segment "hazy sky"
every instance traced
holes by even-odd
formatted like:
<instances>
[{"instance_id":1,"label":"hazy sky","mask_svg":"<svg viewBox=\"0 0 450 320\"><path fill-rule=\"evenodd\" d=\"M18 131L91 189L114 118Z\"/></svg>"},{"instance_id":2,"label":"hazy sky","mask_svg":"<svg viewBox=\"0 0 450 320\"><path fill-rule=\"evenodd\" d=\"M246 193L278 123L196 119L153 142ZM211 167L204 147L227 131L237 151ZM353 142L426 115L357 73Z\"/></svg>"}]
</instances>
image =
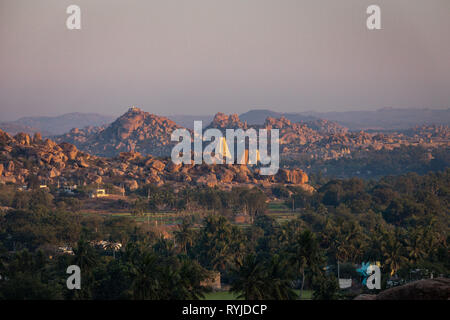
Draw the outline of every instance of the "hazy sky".
<instances>
[{"instance_id":1,"label":"hazy sky","mask_svg":"<svg viewBox=\"0 0 450 320\"><path fill-rule=\"evenodd\" d=\"M132 104L156 114L202 114L243 112L253 108L267 108L279 111L310 111L370 110L385 107L450 108L450 0L444 0L213 0L0 0L0 121L13 120L22 116L57 115L69 112L95 112L114 115L122 114ZM382 31L369 31L366 27L366 7L371 4L379 4L382 10ZM71 4L80 5L82 12L82 31L71 31L66 28L66 7Z\"/></svg>"}]
</instances>

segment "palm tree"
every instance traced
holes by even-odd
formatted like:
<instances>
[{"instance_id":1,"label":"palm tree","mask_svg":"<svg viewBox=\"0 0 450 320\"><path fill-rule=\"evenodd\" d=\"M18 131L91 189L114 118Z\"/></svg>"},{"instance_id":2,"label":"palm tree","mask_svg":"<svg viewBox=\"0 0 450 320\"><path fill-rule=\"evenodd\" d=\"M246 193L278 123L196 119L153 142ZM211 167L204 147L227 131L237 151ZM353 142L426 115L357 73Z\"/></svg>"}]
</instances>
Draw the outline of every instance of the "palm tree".
<instances>
[{"instance_id":1,"label":"palm tree","mask_svg":"<svg viewBox=\"0 0 450 320\"><path fill-rule=\"evenodd\" d=\"M198 255L198 259L202 265L210 269L221 271L225 270L227 265L231 265L237 253L232 251L237 231L233 231L234 227L222 216L208 216L204 222L205 227L201 231L196 247L196 251Z\"/></svg>"},{"instance_id":2,"label":"palm tree","mask_svg":"<svg viewBox=\"0 0 450 320\"><path fill-rule=\"evenodd\" d=\"M247 300L284 300L298 298L292 286L295 276L294 270L289 260L284 257L277 255L265 258L251 254L245 257L242 264L238 270L235 270L235 278L230 291L234 293L238 294L238 298L244 298Z\"/></svg>"},{"instance_id":3,"label":"palm tree","mask_svg":"<svg viewBox=\"0 0 450 320\"><path fill-rule=\"evenodd\" d=\"M382 244L385 238L387 233L382 227L383 226L377 226L375 229L371 230L370 234L368 236L368 243L367 250L364 256L363 261L381 261L383 256L382 251Z\"/></svg>"},{"instance_id":4,"label":"palm tree","mask_svg":"<svg viewBox=\"0 0 450 320\"><path fill-rule=\"evenodd\" d=\"M425 249L423 245L425 241L425 233L423 229L413 229L408 237L409 238L405 239L406 243L406 248L409 253L409 257L411 260L416 262L421 260L426 254L426 253Z\"/></svg>"},{"instance_id":5,"label":"palm tree","mask_svg":"<svg viewBox=\"0 0 450 320\"><path fill-rule=\"evenodd\" d=\"M192 247L194 239L194 234L191 228L192 224L186 219L184 219L182 223L179 227L179 229L174 232L175 236L175 240L185 254L187 254L187 249L188 247Z\"/></svg>"},{"instance_id":6,"label":"palm tree","mask_svg":"<svg viewBox=\"0 0 450 320\"><path fill-rule=\"evenodd\" d=\"M297 265L302 276L302 282L300 294L300 300L302 297L305 280L305 271L307 267L315 271L319 269L319 265L321 261L320 253L320 249L317 241L313 233L309 230L305 230L297 235L294 245L294 253L293 257Z\"/></svg>"},{"instance_id":7,"label":"palm tree","mask_svg":"<svg viewBox=\"0 0 450 320\"><path fill-rule=\"evenodd\" d=\"M159 271L157 257L153 253L146 251L143 252L138 249L132 253L131 264L131 274L134 279L131 286L132 290L133 298L138 300L155 299L159 298L158 292L160 287L160 283L158 277Z\"/></svg>"},{"instance_id":8,"label":"palm tree","mask_svg":"<svg viewBox=\"0 0 450 320\"><path fill-rule=\"evenodd\" d=\"M191 204L194 199L194 194L193 190L189 187L185 187L181 192L181 196L185 199L186 204L186 208L189 212L191 209Z\"/></svg>"},{"instance_id":9,"label":"palm tree","mask_svg":"<svg viewBox=\"0 0 450 320\"><path fill-rule=\"evenodd\" d=\"M290 263L290 261L278 255L273 255L267 264L266 288L270 295L270 299L281 300L292 300L297 298L298 296L293 289L292 285L295 277L294 269Z\"/></svg>"},{"instance_id":10,"label":"palm tree","mask_svg":"<svg viewBox=\"0 0 450 320\"><path fill-rule=\"evenodd\" d=\"M187 259L183 259L179 270L180 280L178 287L183 289L182 294L183 292L182 299L194 300L198 300L200 298L204 298L204 294L207 289L200 283L207 278L207 272L195 261Z\"/></svg>"},{"instance_id":11,"label":"palm tree","mask_svg":"<svg viewBox=\"0 0 450 320\"><path fill-rule=\"evenodd\" d=\"M263 265L256 255L250 254L244 258L243 262L238 271L235 270L236 278L233 283L230 292L238 294L238 298L243 298L247 300L261 300L266 297L267 289L267 282L265 277Z\"/></svg>"},{"instance_id":12,"label":"palm tree","mask_svg":"<svg viewBox=\"0 0 450 320\"><path fill-rule=\"evenodd\" d=\"M404 247L401 244L395 237L392 236L384 242L382 246L383 254L385 258L385 264L390 268L391 272L390 271L391 276L395 274L401 267L404 264L408 262L408 260L403 254Z\"/></svg>"},{"instance_id":13,"label":"palm tree","mask_svg":"<svg viewBox=\"0 0 450 320\"><path fill-rule=\"evenodd\" d=\"M87 241L79 239L77 247L73 249L74 255L74 262L82 271L89 272L96 265L97 261L97 257L95 252L91 245Z\"/></svg>"},{"instance_id":14,"label":"palm tree","mask_svg":"<svg viewBox=\"0 0 450 320\"><path fill-rule=\"evenodd\" d=\"M90 298L91 294L91 290L93 282L92 275L92 269L96 266L97 262L97 255L93 248L86 240L80 239L78 242L77 247L73 249L74 255L73 263L80 268L82 275L82 290L76 290L74 293L74 298L79 299L86 299Z\"/></svg>"}]
</instances>

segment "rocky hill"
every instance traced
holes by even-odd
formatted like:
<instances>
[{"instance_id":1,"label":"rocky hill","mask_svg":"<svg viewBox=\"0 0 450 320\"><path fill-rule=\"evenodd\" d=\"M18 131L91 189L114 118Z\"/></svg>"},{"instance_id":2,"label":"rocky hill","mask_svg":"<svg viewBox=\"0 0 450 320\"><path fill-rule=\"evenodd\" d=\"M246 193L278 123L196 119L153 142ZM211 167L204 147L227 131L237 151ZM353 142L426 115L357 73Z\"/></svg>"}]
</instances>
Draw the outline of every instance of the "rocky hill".
<instances>
[{"instance_id":1,"label":"rocky hill","mask_svg":"<svg viewBox=\"0 0 450 320\"><path fill-rule=\"evenodd\" d=\"M173 145L170 140L171 133L180 126L168 118L158 116L145 112L138 108L132 107L124 114L109 125L105 127L95 128L73 129L68 133L54 138L58 142L67 142L72 143L82 150L98 156L111 157L118 155L121 152L139 152L143 154L149 154L157 156L169 156Z\"/></svg>"},{"instance_id":2,"label":"rocky hill","mask_svg":"<svg viewBox=\"0 0 450 320\"><path fill-rule=\"evenodd\" d=\"M306 121L295 122L283 116L279 118L267 117L261 125L249 124L241 119L237 114L227 115L223 113L217 113L209 125L204 123L204 129L213 128L219 128L225 135L225 129L280 129L280 148L281 156L280 160L289 159L289 163L305 163L304 159L311 159L329 160L350 157L355 153L366 152L373 150L391 150L405 146L422 146L426 148L450 147L450 132L448 126L438 125L417 126L412 129L400 132L379 132L349 131L335 122L331 121L318 119ZM137 108L130 108L127 112L108 126L100 127L88 127L81 129L73 129L69 132L54 139L57 143L66 142L73 144L79 149L93 155L107 157L116 157L122 152L138 152L145 156L150 155L162 157L169 157L174 144L170 140L171 133L176 129L181 127L170 119L145 112Z\"/></svg>"},{"instance_id":3,"label":"rocky hill","mask_svg":"<svg viewBox=\"0 0 450 320\"><path fill-rule=\"evenodd\" d=\"M114 119L114 117L92 113L69 113L60 116L52 117L24 117L14 121L0 123L0 129L14 135L20 132L24 132L29 134L33 134L39 132L44 136L58 135L66 133L73 128L96 127L111 123Z\"/></svg>"},{"instance_id":4,"label":"rocky hill","mask_svg":"<svg viewBox=\"0 0 450 320\"><path fill-rule=\"evenodd\" d=\"M239 116L242 120L247 122L250 125L259 125L263 124L268 117L275 118L279 118L284 117L289 120L293 122L311 121L318 120L318 118L313 116L304 115L301 113L290 113L278 112L270 110L264 109L255 109L244 113Z\"/></svg>"},{"instance_id":5,"label":"rocky hill","mask_svg":"<svg viewBox=\"0 0 450 320\"><path fill-rule=\"evenodd\" d=\"M169 158L159 158L152 156L144 156L137 152L121 152L118 156L109 158L95 156L77 149L77 147L67 142L57 143L49 139L42 139L41 134L35 134L33 138L23 132L13 137L0 130L0 183L28 184L34 181L47 184L66 183L83 184L99 184L106 183L118 186L123 185L131 190L146 184L202 185L217 186L224 188L239 184L247 184L251 185L260 184L269 186L273 183L294 184L303 186L307 191L312 189L307 185L308 177L301 169L280 169L276 176L261 176L258 169L242 165L175 165ZM129 110L138 117L148 118L137 110ZM115 134L128 137L129 132L120 131Z\"/></svg>"},{"instance_id":6,"label":"rocky hill","mask_svg":"<svg viewBox=\"0 0 450 320\"><path fill-rule=\"evenodd\" d=\"M36 132L41 132L42 135L49 136L53 134L52 132L45 130L40 130L37 128L24 125L19 123L13 122L4 122L0 123L0 129L10 134L15 135L21 132L33 135Z\"/></svg>"},{"instance_id":7,"label":"rocky hill","mask_svg":"<svg viewBox=\"0 0 450 320\"><path fill-rule=\"evenodd\" d=\"M450 279L441 277L442 278L426 279L412 282L402 285L384 290L377 294L363 294L356 297L355 300L410 300L408 301L417 300L450 300Z\"/></svg>"},{"instance_id":8,"label":"rocky hill","mask_svg":"<svg viewBox=\"0 0 450 320\"><path fill-rule=\"evenodd\" d=\"M350 157L355 153L366 152L372 150L391 150L405 146L421 146L430 149L450 146L450 131L447 125L431 125L417 126L412 129L401 132L381 132L349 131L335 122L321 119L295 122L282 115L281 118L267 117L262 125L252 124L242 120L240 116L234 114L228 116L222 113L218 113L209 127L221 129L223 132L225 128L237 128L246 129L250 128L261 129L279 129L281 160L288 159L303 163L305 159L314 159L329 160Z\"/></svg>"},{"instance_id":9,"label":"rocky hill","mask_svg":"<svg viewBox=\"0 0 450 320\"><path fill-rule=\"evenodd\" d=\"M293 122L301 122L312 121L320 119L325 119L329 121L333 121L352 130L398 130L404 130L419 125L427 125L436 124L450 126L450 109L405 109L383 108L375 111L353 111L331 112L317 112L313 111L293 113L284 113L267 110L251 110L240 115L241 119L249 124L262 124L267 117L279 118L283 116Z\"/></svg>"},{"instance_id":10,"label":"rocky hill","mask_svg":"<svg viewBox=\"0 0 450 320\"><path fill-rule=\"evenodd\" d=\"M236 114L227 115L223 113L219 112L214 117L212 121L207 128L215 128L223 130L228 129L241 129L246 130L248 127L246 122L241 121L238 115Z\"/></svg>"}]
</instances>

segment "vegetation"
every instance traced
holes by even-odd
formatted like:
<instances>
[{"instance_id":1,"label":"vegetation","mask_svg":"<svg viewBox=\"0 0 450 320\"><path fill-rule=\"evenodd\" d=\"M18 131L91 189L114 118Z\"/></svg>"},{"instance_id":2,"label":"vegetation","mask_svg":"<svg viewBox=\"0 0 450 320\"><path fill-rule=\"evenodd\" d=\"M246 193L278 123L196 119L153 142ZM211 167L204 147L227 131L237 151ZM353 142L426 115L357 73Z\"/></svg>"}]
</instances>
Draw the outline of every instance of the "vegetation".
<instances>
[{"instance_id":1,"label":"vegetation","mask_svg":"<svg viewBox=\"0 0 450 320\"><path fill-rule=\"evenodd\" d=\"M448 147L436 148L432 150L424 146L407 146L403 145L392 150L385 149L377 150L374 149L353 151L351 157L342 157L338 159L334 159L326 160L321 158L315 159L311 159L308 154L292 157L286 156L283 164L292 166L311 167L311 173L317 174L321 172L326 172L328 176L332 176L342 178L358 177L366 179L377 179L387 175L401 175L410 172L415 172L419 174L425 174L431 171L435 172L439 171L443 171L450 166L450 153Z\"/></svg>"},{"instance_id":2,"label":"vegetation","mask_svg":"<svg viewBox=\"0 0 450 320\"><path fill-rule=\"evenodd\" d=\"M222 283L228 286L233 297L248 299L302 299L313 290L312 299L333 299L344 298L338 289L336 264L343 265L341 273L351 273L352 267L364 261L380 262L384 288L391 276L403 281L412 279L412 269L417 277L450 274L449 237L450 170L422 175L413 174L385 177L377 181L364 181L358 178L323 180L314 194L297 187L276 186L270 191L284 202L294 219L278 221L268 214L266 190L238 188L228 191L211 188L186 188L175 194L167 187L160 188L148 186L135 192L135 215L140 216L152 209L179 211L181 223L167 232L144 222L122 216L86 215L61 202L67 200L43 190L15 191L8 185L0 186L0 205L13 207L0 215L0 299L203 299L212 295L205 284L215 273L220 271ZM80 266L82 273L82 290L70 290L66 289L67 267L73 264ZM251 217L247 227L241 227L233 223L233 216L238 213ZM181 214L200 208L208 214L197 216ZM60 253L60 246L73 247L73 254ZM278 202L270 208L281 209L282 203ZM98 241L104 241L108 244L99 248Z\"/></svg>"}]
</instances>

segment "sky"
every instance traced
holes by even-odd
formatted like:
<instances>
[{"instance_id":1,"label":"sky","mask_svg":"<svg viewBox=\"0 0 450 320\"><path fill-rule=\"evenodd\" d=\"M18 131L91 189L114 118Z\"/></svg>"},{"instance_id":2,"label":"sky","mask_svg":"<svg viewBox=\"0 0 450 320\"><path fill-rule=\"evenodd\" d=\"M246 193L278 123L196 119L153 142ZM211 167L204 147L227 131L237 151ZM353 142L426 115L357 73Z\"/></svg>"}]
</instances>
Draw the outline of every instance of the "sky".
<instances>
[{"instance_id":1,"label":"sky","mask_svg":"<svg viewBox=\"0 0 450 320\"><path fill-rule=\"evenodd\" d=\"M54 116L72 112L91 112L119 116L132 104L146 111L161 115L188 114L241 113L255 108L287 112L373 110L386 107L403 108L450 108L450 0L440 0L211 0L0 0L0 121L14 120L23 116ZM67 30L66 25L66 9L71 3L81 7L81 30ZM366 7L374 3L381 7L381 30L366 29Z\"/></svg>"}]
</instances>

